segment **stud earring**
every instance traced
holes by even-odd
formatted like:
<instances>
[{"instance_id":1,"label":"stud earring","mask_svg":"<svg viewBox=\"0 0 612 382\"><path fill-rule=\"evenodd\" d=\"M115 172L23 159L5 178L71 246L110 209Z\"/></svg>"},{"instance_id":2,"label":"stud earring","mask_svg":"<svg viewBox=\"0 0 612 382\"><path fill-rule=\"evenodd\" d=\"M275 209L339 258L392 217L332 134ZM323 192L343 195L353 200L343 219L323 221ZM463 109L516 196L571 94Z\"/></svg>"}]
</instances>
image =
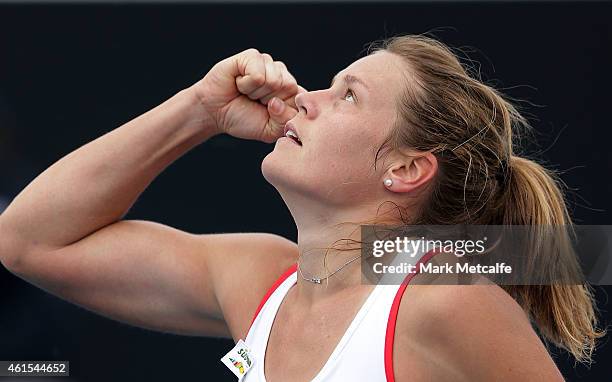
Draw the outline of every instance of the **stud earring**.
<instances>
[{"instance_id":1,"label":"stud earring","mask_svg":"<svg viewBox=\"0 0 612 382\"><path fill-rule=\"evenodd\" d=\"M384 184L386 187L390 187L394 184L393 183L392 179L388 178L384 180Z\"/></svg>"}]
</instances>

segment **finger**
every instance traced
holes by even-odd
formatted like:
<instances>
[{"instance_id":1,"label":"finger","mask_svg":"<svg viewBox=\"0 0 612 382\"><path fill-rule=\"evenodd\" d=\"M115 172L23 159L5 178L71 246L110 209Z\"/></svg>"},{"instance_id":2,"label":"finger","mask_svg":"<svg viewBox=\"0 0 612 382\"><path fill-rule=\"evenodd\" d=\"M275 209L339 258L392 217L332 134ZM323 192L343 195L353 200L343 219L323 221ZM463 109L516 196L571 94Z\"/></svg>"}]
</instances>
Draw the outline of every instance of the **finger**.
<instances>
[{"instance_id":1,"label":"finger","mask_svg":"<svg viewBox=\"0 0 612 382\"><path fill-rule=\"evenodd\" d=\"M279 98L275 97L268 103L268 112L271 119L279 124L284 125L286 122L295 117L298 112L297 109L293 108L289 106L283 101Z\"/></svg>"},{"instance_id":2,"label":"finger","mask_svg":"<svg viewBox=\"0 0 612 382\"><path fill-rule=\"evenodd\" d=\"M297 110L288 106L278 98L274 97L268 104L268 113L270 117L265 126L263 132L262 140L270 143L275 141L283 135L286 122L293 118L297 114Z\"/></svg>"},{"instance_id":3,"label":"finger","mask_svg":"<svg viewBox=\"0 0 612 382\"><path fill-rule=\"evenodd\" d=\"M299 85L297 85L298 89L297 94L294 95L289 97L290 98L284 99L284 100L287 105L297 110L298 108L295 102L295 99L297 95L298 94L307 92L307 90L301 86Z\"/></svg>"},{"instance_id":4,"label":"finger","mask_svg":"<svg viewBox=\"0 0 612 382\"><path fill-rule=\"evenodd\" d=\"M265 84L266 80L266 63L262 54L255 50L251 51L247 51L247 53L240 56L238 60L238 66L241 75L236 76L236 86L240 93L247 95L252 93Z\"/></svg>"},{"instance_id":5,"label":"finger","mask_svg":"<svg viewBox=\"0 0 612 382\"><path fill-rule=\"evenodd\" d=\"M286 77L280 68L276 65L276 61L272 64L275 65L277 72L278 70L278 74L280 77L280 85L279 89L273 90L267 94L259 98L259 102L263 104L264 105L268 105L269 102L272 98L277 97L283 99L279 95L285 85Z\"/></svg>"},{"instance_id":6,"label":"finger","mask_svg":"<svg viewBox=\"0 0 612 382\"><path fill-rule=\"evenodd\" d=\"M284 135L284 131L285 123L276 122L273 118L269 118L264 128L262 135L263 135L260 140L270 143L274 142Z\"/></svg>"},{"instance_id":7,"label":"finger","mask_svg":"<svg viewBox=\"0 0 612 382\"><path fill-rule=\"evenodd\" d=\"M265 73L266 77L265 81L263 85L252 92L247 94L250 99L254 100L258 100L269 95L278 91L282 88L282 83L283 79L282 74L277 65L274 64L272 57L267 53L262 54L265 64Z\"/></svg>"},{"instance_id":8,"label":"finger","mask_svg":"<svg viewBox=\"0 0 612 382\"><path fill-rule=\"evenodd\" d=\"M283 100L287 99L294 96L298 91L298 87L297 82L294 77L287 69L284 63L280 61L276 61L275 64L282 76L282 84L281 88L277 91L270 94L260 100L263 104L267 104L270 99L277 97Z\"/></svg>"},{"instance_id":9,"label":"finger","mask_svg":"<svg viewBox=\"0 0 612 382\"><path fill-rule=\"evenodd\" d=\"M284 97L284 93L286 93L285 88L289 83L290 79L283 64L277 61L272 63L274 64L276 70L280 77L280 87L277 89L260 98L259 100L262 104L267 105L270 100L274 97L277 97L282 99L286 97Z\"/></svg>"},{"instance_id":10,"label":"finger","mask_svg":"<svg viewBox=\"0 0 612 382\"><path fill-rule=\"evenodd\" d=\"M284 128L284 124L281 124L271 119L269 119L265 126L262 132L262 136L258 139L267 143L272 143L276 141L283 136Z\"/></svg>"}]
</instances>

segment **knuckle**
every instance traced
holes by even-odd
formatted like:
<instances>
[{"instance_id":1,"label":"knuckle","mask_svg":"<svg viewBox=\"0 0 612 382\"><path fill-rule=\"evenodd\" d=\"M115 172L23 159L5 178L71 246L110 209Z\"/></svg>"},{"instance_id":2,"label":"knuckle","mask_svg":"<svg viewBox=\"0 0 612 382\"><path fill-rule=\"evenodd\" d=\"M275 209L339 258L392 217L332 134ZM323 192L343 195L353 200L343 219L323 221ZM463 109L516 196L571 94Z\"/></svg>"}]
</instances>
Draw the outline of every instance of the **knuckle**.
<instances>
[{"instance_id":1,"label":"knuckle","mask_svg":"<svg viewBox=\"0 0 612 382\"><path fill-rule=\"evenodd\" d=\"M298 92L298 86L295 80L292 80L284 84L284 88L289 92L292 94L294 94Z\"/></svg>"},{"instance_id":2,"label":"knuckle","mask_svg":"<svg viewBox=\"0 0 612 382\"><path fill-rule=\"evenodd\" d=\"M274 89L278 89L278 88L282 87L283 83L281 78L275 78L269 81L269 86Z\"/></svg>"},{"instance_id":3,"label":"knuckle","mask_svg":"<svg viewBox=\"0 0 612 382\"><path fill-rule=\"evenodd\" d=\"M252 82L258 87L263 85L266 83L266 79L264 73L254 73L250 76L252 76Z\"/></svg>"}]
</instances>

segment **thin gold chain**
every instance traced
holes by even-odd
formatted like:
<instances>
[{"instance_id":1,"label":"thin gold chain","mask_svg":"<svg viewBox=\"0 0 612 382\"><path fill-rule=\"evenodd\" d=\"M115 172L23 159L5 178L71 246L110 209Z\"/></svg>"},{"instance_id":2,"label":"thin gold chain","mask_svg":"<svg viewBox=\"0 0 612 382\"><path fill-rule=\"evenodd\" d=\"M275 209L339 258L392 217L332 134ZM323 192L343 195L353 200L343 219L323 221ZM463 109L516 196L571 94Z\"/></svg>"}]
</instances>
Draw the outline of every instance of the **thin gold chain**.
<instances>
[{"instance_id":1,"label":"thin gold chain","mask_svg":"<svg viewBox=\"0 0 612 382\"><path fill-rule=\"evenodd\" d=\"M308 278L303 275L299 262L299 260L297 268L298 268L298 272L302 278L306 281L316 284L321 284L322 281L327 279L329 278L350 264L361 257L361 255L358 256L348 261L339 268L330 274L323 278L319 278L315 277Z\"/></svg>"}]
</instances>

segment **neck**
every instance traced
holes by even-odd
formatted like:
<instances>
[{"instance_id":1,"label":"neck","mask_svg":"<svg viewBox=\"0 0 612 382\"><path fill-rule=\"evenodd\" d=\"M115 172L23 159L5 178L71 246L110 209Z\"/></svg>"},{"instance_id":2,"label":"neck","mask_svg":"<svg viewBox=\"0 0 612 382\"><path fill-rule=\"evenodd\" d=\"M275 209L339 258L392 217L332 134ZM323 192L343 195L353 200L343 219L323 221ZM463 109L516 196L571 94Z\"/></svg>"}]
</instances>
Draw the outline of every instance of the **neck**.
<instances>
[{"instance_id":1,"label":"neck","mask_svg":"<svg viewBox=\"0 0 612 382\"><path fill-rule=\"evenodd\" d=\"M311 200L307 202L303 200L292 200L288 205L291 213L295 220L298 232L298 246L300 255L296 295L302 303L311 304L319 300L334 296L342 292L349 292L372 288L362 283L361 268L361 247L361 233L360 224L371 222L373 218L390 215L393 211L380 208L381 203L361 203L359 208L336 208L315 204ZM317 278L322 280L320 284L305 280L302 275L306 278ZM357 258L346 266L345 263Z\"/></svg>"}]
</instances>

